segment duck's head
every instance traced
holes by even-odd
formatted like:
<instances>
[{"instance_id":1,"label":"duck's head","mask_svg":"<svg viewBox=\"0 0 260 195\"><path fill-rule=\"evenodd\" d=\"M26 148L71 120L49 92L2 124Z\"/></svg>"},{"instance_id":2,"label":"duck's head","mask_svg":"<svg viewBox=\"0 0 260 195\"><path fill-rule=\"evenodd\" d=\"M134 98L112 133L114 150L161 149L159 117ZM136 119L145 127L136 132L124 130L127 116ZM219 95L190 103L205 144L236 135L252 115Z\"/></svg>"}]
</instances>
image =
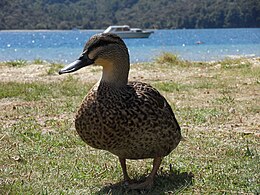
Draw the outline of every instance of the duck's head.
<instances>
[{"instance_id":1,"label":"duck's head","mask_svg":"<svg viewBox=\"0 0 260 195\"><path fill-rule=\"evenodd\" d=\"M110 82L119 82L127 83L129 68L130 63L129 62L129 55L128 50L125 44L122 39L118 36L113 34L105 33L100 33L102 34L97 34L91 37L85 46L82 53L78 59L70 64L59 71L59 74L70 73L78 70L82 68L93 64L97 65L101 65L103 68L103 73L101 81Z\"/></svg>"}]
</instances>

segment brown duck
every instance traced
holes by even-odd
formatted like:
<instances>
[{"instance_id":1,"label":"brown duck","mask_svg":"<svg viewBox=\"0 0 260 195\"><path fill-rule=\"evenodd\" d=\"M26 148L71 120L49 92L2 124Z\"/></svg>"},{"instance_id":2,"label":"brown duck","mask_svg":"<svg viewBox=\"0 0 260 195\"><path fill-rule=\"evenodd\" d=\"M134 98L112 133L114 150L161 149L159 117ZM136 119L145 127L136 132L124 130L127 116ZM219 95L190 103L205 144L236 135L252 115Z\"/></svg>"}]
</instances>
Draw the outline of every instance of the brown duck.
<instances>
[{"instance_id":1,"label":"brown duck","mask_svg":"<svg viewBox=\"0 0 260 195\"><path fill-rule=\"evenodd\" d=\"M126 159L138 159L153 158L153 168L150 174L143 183L133 183L128 186L132 189L148 189L152 187L154 178L164 156L168 155L172 150L176 148L182 138L180 128L173 112L166 100L156 89L146 83L138 82L128 82L128 77L130 65L128 49L122 39L113 34L103 34L105 33L92 36L85 46L82 54L79 59L60 70L58 74L70 73L78 70L83 67L94 64L103 66L103 73L101 78L88 93L78 111L76 115L75 124L76 130L82 139L89 145L95 148L109 151L118 157L122 168L125 183L131 182L126 169Z\"/></svg>"}]
</instances>

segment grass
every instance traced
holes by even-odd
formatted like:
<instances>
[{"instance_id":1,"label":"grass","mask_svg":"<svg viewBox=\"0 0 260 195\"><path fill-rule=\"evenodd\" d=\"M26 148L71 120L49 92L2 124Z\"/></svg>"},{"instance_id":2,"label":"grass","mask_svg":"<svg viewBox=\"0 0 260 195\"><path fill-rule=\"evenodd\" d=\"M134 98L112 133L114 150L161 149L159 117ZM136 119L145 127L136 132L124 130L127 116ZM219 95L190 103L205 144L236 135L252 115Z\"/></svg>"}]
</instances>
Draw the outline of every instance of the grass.
<instances>
[{"instance_id":1,"label":"grass","mask_svg":"<svg viewBox=\"0 0 260 195\"><path fill-rule=\"evenodd\" d=\"M48 75L52 75L57 74L57 73L60 69L64 67L64 65L59 63L51 63L50 67L47 71L47 72Z\"/></svg>"},{"instance_id":2,"label":"grass","mask_svg":"<svg viewBox=\"0 0 260 195\"><path fill-rule=\"evenodd\" d=\"M25 66L29 63L25 60L19 59L18 60L8 61L4 63L5 65L13 67L20 67Z\"/></svg>"},{"instance_id":3,"label":"grass","mask_svg":"<svg viewBox=\"0 0 260 195\"><path fill-rule=\"evenodd\" d=\"M88 146L81 141L74 128L73 119L78 106L93 83L87 80L81 81L78 74L59 76L53 74L61 65L52 65L50 73L45 71L42 77L62 78L45 82L31 76L32 80L21 82L10 75L11 81L0 81L0 107L1 111L0 122L0 194L259 194L260 163L259 158L259 127L260 106L259 89L260 68L259 64L253 65L250 60L231 61L227 62L225 58L225 62L217 62L213 64L193 65L191 61L189 66L177 65L162 65L154 62L152 67L155 71L151 75L151 69L146 69L147 64L139 64L131 67L141 74L144 81L151 83L166 97L171 105L182 128L182 132L186 140L182 142L171 154L164 158L153 189L149 191L132 191L119 185L110 186L116 184L122 180L122 172L117 157L106 151L97 150ZM130 159L127 163L130 176L138 180L144 179L151 170L151 159L136 161ZM9 67L1 67L1 71L10 74ZM96 67L91 73L98 73ZM26 69L26 65L19 68Z\"/></svg>"},{"instance_id":4,"label":"grass","mask_svg":"<svg viewBox=\"0 0 260 195\"><path fill-rule=\"evenodd\" d=\"M41 65L47 63L43 60L38 58L34 59L33 61L29 61L21 59L14 60L8 61L0 62L0 66L18 67L23 67L28 65L31 64Z\"/></svg>"},{"instance_id":5,"label":"grass","mask_svg":"<svg viewBox=\"0 0 260 195\"><path fill-rule=\"evenodd\" d=\"M45 61L39 58L35 58L37 59L34 59L32 63L35 64L44 64Z\"/></svg>"},{"instance_id":6,"label":"grass","mask_svg":"<svg viewBox=\"0 0 260 195\"><path fill-rule=\"evenodd\" d=\"M0 85L0 98L12 98L16 97L23 100L28 101L35 101L40 100L45 98L47 99L64 97L71 96L75 96L84 95L84 92L86 92L86 86L79 85L79 81L71 76L68 76L66 79L59 83L51 83L47 84L42 82L24 83L10 82L1 82ZM88 86L87 84L87 90L89 87Z\"/></svg>"},{"instance_id":7,"label":"grass","mask_svg":"<svg viewBox=\"0 0 260 195\"><path fill-rule=\"evenodd\" d=\"M239 58L232 59L234 58L225 58L224 60L220 61L221 67L225 69L240 68L246 68L250 67L250 63L245 59Z\"/></svg>"},{"instance_id":8,"label":"grass","mask_svg":"<svg viewBox=\"0 0 260 195\"><path fill-rule=\"evenodd\" d=\"M162 81L164 82L159 81L159 83L158 81L152 85L156 88L158 88L162 91L167 92L172 92L176 91L185 90L186 87L187 89L187 86L177 83L175 83L171 81Z\"/></svg>"},{"instance_id":9,"label":"grass","mask_svg":"<svg viewBox=\"0 0 260 195\"><path fill-rule=\"evenodd\" d=\"M210 66L211 64L212 63L198 62L191 62L187 60L180 59L177 55L169 52L163 52L163 53L156 58L155 57L155 62L164 66L178 66L183 68L185 67L196 66L194 67L206 66Z\"/></svg>"},{"instance_id":10,"label":"grass","mask_svg":"<svg viewBox=\"0 0 260 195\"><path fill-rule=\"evenodd\" d=\"M175 66L179 66L186 67L191 65L192 64L188 61L180 59L178 56L172 53L167 52L163 52L160 56L158 56L155 60L156 63L165 64Z\"/></svg>"}]
</instances>

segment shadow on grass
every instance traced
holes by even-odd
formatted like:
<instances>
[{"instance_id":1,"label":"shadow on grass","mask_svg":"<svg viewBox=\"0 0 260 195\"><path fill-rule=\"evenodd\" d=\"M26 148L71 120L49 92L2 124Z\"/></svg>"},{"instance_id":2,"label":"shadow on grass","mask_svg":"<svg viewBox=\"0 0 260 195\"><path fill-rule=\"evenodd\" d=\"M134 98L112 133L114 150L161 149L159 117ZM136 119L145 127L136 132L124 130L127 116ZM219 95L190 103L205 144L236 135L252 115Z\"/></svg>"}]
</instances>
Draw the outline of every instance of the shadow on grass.
<instances>
[{"instance_id":1,"label":"shadow on grass","mask_svg":"<svg viewBox=\"0 0 260 195\"><path fill-rule=\"evenodd\" d=\"M125 186L123 186L121 182L111 185L104 186L100 191L95 194L97 195L101 195L105 194L110 195L129 194L134 195L143 194L147 194L151 195L156 194L174 194L178 192L180 192L185 189L192 185L192 182L194 175L191 173L174 171L175 172L167 172L159 174L155 179L153 188L150 190L131 190ZM137 182L141 182L145 180L145 176L141 176L141 179Z\"/></svg>"}]
</instances>

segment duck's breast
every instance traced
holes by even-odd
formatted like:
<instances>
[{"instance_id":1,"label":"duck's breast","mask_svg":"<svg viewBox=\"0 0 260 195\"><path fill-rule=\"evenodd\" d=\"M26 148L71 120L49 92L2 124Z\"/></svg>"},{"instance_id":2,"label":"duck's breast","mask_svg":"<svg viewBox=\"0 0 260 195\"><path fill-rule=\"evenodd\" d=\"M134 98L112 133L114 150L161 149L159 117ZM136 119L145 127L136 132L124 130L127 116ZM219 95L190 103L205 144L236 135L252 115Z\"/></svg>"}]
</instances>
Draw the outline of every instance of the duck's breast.
<instances>
[{"instance_id":1,"label":"duck's breast","mask_svg":"<svg viewBox=\"0 0 260 195\"><path fill-rule=\"evenodd\" d=\"M87 95L80 108L76 117L76 129L82 139L88 144L93 147L107 150L119 156L127 158L147 158L168 155L178 144L181 138L180 129L171 108L163 96L156 90L149 85L135 82L136 83L130 83L127 88L116 90L93 90Z\"/></svg>"}]
</instances>

